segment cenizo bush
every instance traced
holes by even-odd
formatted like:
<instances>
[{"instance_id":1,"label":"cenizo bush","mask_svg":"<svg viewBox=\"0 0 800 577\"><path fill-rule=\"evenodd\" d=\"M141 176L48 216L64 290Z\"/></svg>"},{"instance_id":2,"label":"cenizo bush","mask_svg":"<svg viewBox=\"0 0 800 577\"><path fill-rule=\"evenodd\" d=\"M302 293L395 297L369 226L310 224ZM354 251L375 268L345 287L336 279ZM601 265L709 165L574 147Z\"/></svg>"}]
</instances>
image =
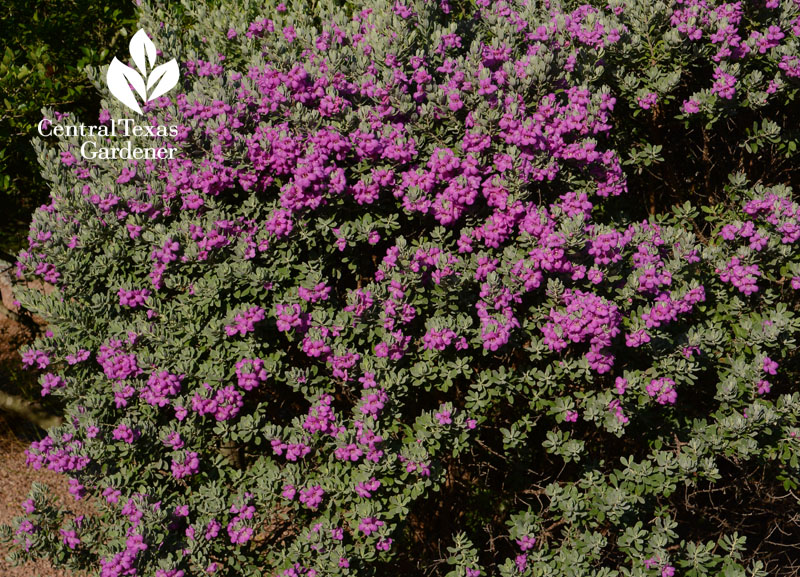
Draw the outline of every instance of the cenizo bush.
<instances>
[{"instance_id":1,"label":"cenizo bush","mask_svg":"<svg viewBox=\"0 0 800 577\"><path fill-rule=\"evenodd\" d=\"M82 142L115 147L120 139L64 133L57 152L38 146L52 201L38 210L17 273L56 284L52 295L22 290L19 302L49 321L51 332L23 353L24 362L42 373L42 393L62 397L68 419L28 449L28 464L68 474L74 497L92 499L96 514L72 518L35 485L21 517L2 534L17 545L16 559L47 555L59 565L115 576L412 574L483 575L763 575L791 570L797 529L798 429L797 357L800 209L791 192L796 134L789 126L798 86L800 6L795 0L722 3L712 0L573 2L389 2L370 0L328 12L303 5L220 1L219 6L142 7L140 22L164 55L181 61L181 90L146 104L141 123L178 129L128 136L135 146L177 147L175 158L132 160L81 157ZM97 121L104 126L128 115L120 104L107 99ZM84 120L46 111L52 124L77 124Z\"/></svg>"}]
</instances>

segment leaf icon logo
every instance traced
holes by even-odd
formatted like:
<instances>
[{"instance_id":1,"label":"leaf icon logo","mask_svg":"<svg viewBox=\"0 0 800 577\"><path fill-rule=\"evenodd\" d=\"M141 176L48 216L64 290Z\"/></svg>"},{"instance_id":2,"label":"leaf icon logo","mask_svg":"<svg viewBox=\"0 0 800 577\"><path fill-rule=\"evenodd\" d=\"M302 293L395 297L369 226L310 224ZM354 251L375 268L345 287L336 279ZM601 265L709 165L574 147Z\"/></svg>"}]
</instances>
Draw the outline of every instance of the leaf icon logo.
<instances>
[{"instance_id":1,"label":"leaf icon logo","mask_svg":"<svg viewBox=\"0 0 800 577\"><path fill-rule=\"evenodd\" d=\"M154 44L143 30L139 30L132 38L129 46L131 58L139 71L124 64L115 57L109 66L106 79L109 90L124 105L140 114L142 110L137 99L137 94L142 102L147 102L163 95L175 86L179 79L179 70L177 61L173 59L164 64L154 67L156 60L156 48Z\"/></svg>"}]
</instances>

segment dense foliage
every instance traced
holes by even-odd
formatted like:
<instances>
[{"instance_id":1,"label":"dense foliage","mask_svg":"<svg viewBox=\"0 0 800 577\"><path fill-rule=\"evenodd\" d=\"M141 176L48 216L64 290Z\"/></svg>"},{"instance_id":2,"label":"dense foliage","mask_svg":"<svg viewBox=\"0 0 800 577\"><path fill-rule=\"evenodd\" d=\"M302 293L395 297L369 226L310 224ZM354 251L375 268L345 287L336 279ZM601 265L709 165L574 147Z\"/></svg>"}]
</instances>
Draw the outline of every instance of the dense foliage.
<instances>
[{"instance_id":1,"label":"dense foliage","mask_svg":"<svg viewBox=\"0 0 800 577\"><path fill-rule=\"evenodd\" d=\"M133 145L178 147L175 160L83 159L81 145L120 147L125 141L95 135L62 137L59 152L37 144L52 197L37 213L17 272L56 284L54 294L19 293L21 304L51 321L49 334L23 353L24 362L41 372L42 394L62 397L69 421L29 448L29 464L68 473L75 498L92 498L97 514L72 519L36 486L19 520L3 534L18 544L18 558L42 556L107 577L218 575L688 575L776 575L797 572L800 396L797 392L800 207L794 198L800 7L797 0L738 2L707 0L576 2L476 2L472 9L443 1L352 2L352 14L313 12L302 4L223 3L214 9L187 4L181 14L145 5L140 22L165 57L181 61L181 88L146 105L141 124L177 128L177 135L129 137ZM103 127L132 113L108 99L97 120ZM79 123L54 111L49 117L55 126Z\"/></svg>"},{"instance_id":2,"label":"dense foliage","mask_svg":"<svg viewBox=\"0 0 800 577\"><path fill-rule=\"evenodd\" d=\"M40 177L36 157L30 141L36 133L36 124L41 118L41 109L45 106L71 111L80 117L96 111L100 99L84 73L85 66L100 66L121 47L126 47L125 28L135 24L133 2L129 0L94 1L58 0L5 0L0 8L0 36L3 40L0 56L0 184L0 199L4 209L0 219L0 250L19 247L19 237L24 238L24 226L34 208L46 200L49 190Z\"/></svg>"}]
</instances>

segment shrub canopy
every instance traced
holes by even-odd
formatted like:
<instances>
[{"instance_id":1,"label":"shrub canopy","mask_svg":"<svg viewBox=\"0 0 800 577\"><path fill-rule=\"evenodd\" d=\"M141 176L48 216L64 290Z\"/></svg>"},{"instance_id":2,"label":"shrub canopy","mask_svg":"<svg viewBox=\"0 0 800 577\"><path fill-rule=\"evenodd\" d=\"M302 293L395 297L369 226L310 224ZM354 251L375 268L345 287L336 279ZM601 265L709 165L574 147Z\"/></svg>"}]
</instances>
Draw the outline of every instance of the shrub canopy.
<instances>
[{"instance_id":1,"label":"shrub canopy","mask_svg":"<svg viewBox=\"0 0 800 577\"><path fill-rule=\"evenodd\" d=\"M723 3L712 0L573 2L386 2L374 0L329 13L303 5L220 2L218 7L143 8L140 21L165 58L181 62L181 88L147 104L138 124L178 127L174 136L62 136L59 152L38 146L52 201L37 211L17 272L56 284L56 293L20 293L21 304L49 320L51 333L24 352L24 362L41 371L42 393L62 397L68 421L29 448L29 463L67 473L76 498L92 498L97 514L73 519L36 487L22 517L4 535L19 544L19 557L43 556L108 577L218 575L708 575L791 574L797 540L798 425L797 358L800 208L794 197L800 10L796 0ZM175 159L85 159L79 151L88 138L98 147L176 147ZM106 126L132 115L115 100L107 100L97 122ZM53 124L96 123L52 111Z\"/></svg>"}]
</instances>

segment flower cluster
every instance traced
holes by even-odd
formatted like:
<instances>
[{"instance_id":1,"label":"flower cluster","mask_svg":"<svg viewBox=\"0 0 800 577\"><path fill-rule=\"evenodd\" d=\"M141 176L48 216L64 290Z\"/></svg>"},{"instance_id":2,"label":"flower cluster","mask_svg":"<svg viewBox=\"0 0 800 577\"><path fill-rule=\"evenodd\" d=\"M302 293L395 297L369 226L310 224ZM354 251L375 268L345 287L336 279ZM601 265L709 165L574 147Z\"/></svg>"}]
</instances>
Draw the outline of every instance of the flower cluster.
<instances>
[{"instance_id":1,"label":"flower cluster","mask_svg":"<svg viewBox=\"0 0 800 577\"><path fill-rule=\"evenodd\" d=\"M247 359L245 358L236 363L236 374L238 386L245 391L251 391L267 380L269 374L264 367L264 362L260 359Z\"/></svg>"},{"instance_id":2,"label":"flower cluster","mask_svg":"<svg viewBox=\"0 0 800 577\"><path fill-rule=\"evenodd\" d=\"M223 421L231 419L238 415L244 404L243 395L232 385L227 386L214 392L211 386L207 382L202 385L213 395L208 398L204 397L198 392L192 397L191 406L192 410L202 416L209 414L213 415L216 421Z\"/></svg>"},{"instance_id":3,"label":"flower cluster","mask_svg":"<svg viewBox=\"0 0 800 577\"><path fill-rule=\"evenodd\" d=\"M165 370L153 372L150 376L146 384L140 392L140 396L142 400L151 405L163 407L170 403L169 397L176 395L180 392L183 376L174 375Z\"/></svg>"},{"instance_id":4,"label":"flower cluster","mask_svg":"<svg viewBox=\"0 0 800 577\"><path fill-rule=\"evenodd\" d=\"M175 479L179 479L196 474L199 470L199 458L197 452L186 451L181 460L173 459L171 465L172 474Z\"/></svg>"},{"instance_id":5,"label":"flower cluster","mask_svg":"<svg viewBox=\"0 0 800 577\"><path fill-rule=\"evenodd\" d=\"M677 399L677 392L675 389L675 382L671 379L663 376L662 378L652 379L646 387L647 394L651 397L655 397L657 402L662 405L666 404L670 404L674 405Z\"/></svg>"},{"instance_id":6,"label":"flower cluster","mask_svg":"<svg viewBox=\"0 0 800 577\"><path fill-rule=\"evenodd\" d=\"M592 369L601 374L608 372L614 364L614 357L602 351L612 344L612 339L619 334L621 317L618 308L599 296L579 290L567 289L562 296L566 308L562 311L552 308L549 315L550 321L543 326L544 342L551 350L562 351L571 343L590 342L590 349L585 355Z\"/></svg>"},{"instance_id":7,"label":"flower cluster","mask_svg":"<svg viewBox=\"0 0 800 577\"><path fill-rule=\"evenodd\" d=\"M724 269L716 269L722 282L730 283L742 293L746 295L751 295L759 290L756 281L761 275L759 268L757 264L747 265L743 265L738 257L732 257L726 265Z\"/></svg>"},{"instance_id":8,"label":"flower cluster","mask_svg":"<svg viewBox=\"0 0 800 577\"><path fill-rule=\"evenodd\" d=\"M255 330L255 324L265 319L265 312L261 307L253 306L242 313L236 314L233 325L226 325L225 331L228 336L233 336L237 334L243 336Z\"/></svg>"},{"instance_id":9,"label":"flower cluster","mask_svg":"<svg viewBox=\"0 0 800 577\"><path fill-rule=\"evenodd\" d=\"M120 306L126 306L134 308L144 305L147 299L150 295L150 291L148 289L128 290L120 288L118 292Z\"/></svg>"}]
</instances>

